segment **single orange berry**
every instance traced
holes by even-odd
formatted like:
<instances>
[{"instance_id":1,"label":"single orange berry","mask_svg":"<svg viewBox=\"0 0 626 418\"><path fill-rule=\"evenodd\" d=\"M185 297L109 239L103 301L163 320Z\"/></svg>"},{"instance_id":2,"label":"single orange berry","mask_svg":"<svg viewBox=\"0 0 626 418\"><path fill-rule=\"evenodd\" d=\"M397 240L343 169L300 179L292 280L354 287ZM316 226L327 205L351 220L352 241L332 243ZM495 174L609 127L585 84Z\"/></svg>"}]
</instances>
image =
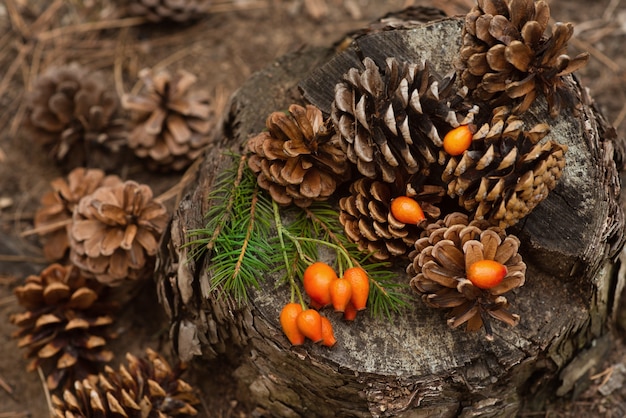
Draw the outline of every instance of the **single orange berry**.
<instances>
[{"instance_id":1,"label":"single orange berry","mask_svg":"<svg viewBox=\"0 0 626 418\"><path fill-rule=\"evenodd\" d=\"M461 154L469 148L471 144L473 136L473 132L469 125L462 125L451 130L444 136L443 143L443 148L449 155L456 156Z\"/></svg>"},{"instance_id":2,"label":"single orange berry","mask_svg":"<svg viewBox=\"0 0 626 418\"><path fill-rule=\"evenodd\" d=\"M318 308L325 306L331 303L329 288L329 286L332 281L337 279L337 274L328 264L321 262L315 262L307 267L303 276L303 283L304 289L311 299L311 305Z\"/></svg>"},{"instance_id":3,"label":"single orange berry","mask_svg":"<svg viewBox=\"0 0 626 418\"><path fill-rule=\"evenodd\" d=\"M507 269L505 265L493 260L480 260L471 264L466 273L467 275L467 279L471 281L476 287L483 289L489 289L499 284L507 274Z\"/></svg>"},{"instance_id":4,"label":"single orange berry","mask_svg":"<svg viewBox=\"0 0 626 418\"><path fill-rule=\"evenodd\" d=\"M360 267L350 267L344 273L343 278L350 282L352 291L351 294L351 303L356 310L362 310L366 308L370 287L369 279L365 270Z\"/></svg>"},{"instance_id":5,"label":"single orange berry","mask_svg":"<svg viewBox=\"0 0 626 418\"><path fill-rule=\"evenodd\" d=\"M297 316L303 311L302 306L298 303L293 303L293 302L285 305L281 311L280 316L280 321L283 331L292 345L299 345L303 344L305 340L305 336L299 329L297 323Z\"/></svg>"},{"instance_id":6,"label":"single orange berry","mask_svg":"<svg viewBox=\"0 0 626 418\"><path fill-rule=\"evenodd\" d=\"M407 196L400 196L393 199L391 203L391 213L396 220L403 223L416 225L426 218L418 202Z\"/></svg>"},{"instance_id":7,"label":"single orange berry","mask_svg":"<svg viewBox=\"0 0 626 418\"><path fill-rule=\"evenodd\" d=\"M317 310L313 309L307 309L299 313L296 319L297 326L301 333L314 342L322 341L322 325L321 316Z\"/></svg>"},{"instance_id":8,"label":"single orange berry","mask_svg":"<svg viewBox=\"0 0 626 418\"><path fill-rule=\"evenodd\" d=\"M352 292L351 283L343 278L338 278L330 283L329 290L332 304L336 312L344 312L347 304L351 301Z\"/></svg>"},{"instance_id":9,"label":"single orange berry","mask_svg":"<svg viewBox=\"0 0 626 418\"><path fill-rule=\"evenodd\" d=\"M329 319L325 316L321 316L322 326L322 345L329 347L332 347L336 343L336 339L334 335L334 331L331 323Z\"/></svg>"},{"instance_id":10,"label":"single orange berry","mask_svg":"<svg viewBox=\"0 0 626 418\"><path fill-rule=\"evenodd\" d=\"M346 306L343 316L344 320L351 321L355 320L358 311L357 310L351 302Z\"/></svg>"}]
</instances>

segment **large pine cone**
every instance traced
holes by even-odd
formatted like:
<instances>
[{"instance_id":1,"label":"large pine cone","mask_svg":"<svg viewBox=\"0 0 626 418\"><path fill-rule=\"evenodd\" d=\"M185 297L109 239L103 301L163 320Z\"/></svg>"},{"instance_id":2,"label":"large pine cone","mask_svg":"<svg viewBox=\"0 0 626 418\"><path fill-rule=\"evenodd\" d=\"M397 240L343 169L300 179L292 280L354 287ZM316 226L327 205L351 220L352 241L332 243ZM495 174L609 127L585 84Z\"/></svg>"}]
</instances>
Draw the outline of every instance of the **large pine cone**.
<instances>
[{"instance_id":1,"label":"large pine cone","mask_svg":"<svg viewBox=\"0 0 626 418\"><path fill-rule=\"evenodd\" d=\"M212 0L126 0L126 14L133 16L144 17L149 21L155 23L166 21L181 23L189 22L200 18L205 15Z\"/></svg>"},{"instance_id":2,"label":"large pine cone","mask_svg":"<svg viewBox=\"0 0 626 418\"><path fill-rule=\"evenodd\" d=\"M392 58L387 59L385 69L380 69L372 59L366 57L363 61L364 69L352 68L344 76L344 81L336 86L331 116L336 130L340 133L342 146L351 162L357 165L359 172L366 177L373 179L381 179L386 182L394 182L397 176L428 171L429 166L439 160L443 136L451 129L462 123L468 123L468 109L462 104L464 93L454 90L454 75L442 78L427 64L408 63Z\"/></svg>"},{"instance_id":3,"label":"large pine cone","mask_svg":"<svg viewBox=\"0 0 626 418\"><path fill-rule=\"evenodd\" d=\"M510 114L510 109L506 107L495 108L491 122L485 124L475 133L470 148L461 155L449 159L442 176L443 181L448 183L448 194L453 197L458 195L460 205L467 210L475 212L475 219L484 219L503 228L513 225L525 216L541 202L556 185L565 165L565 153L568 147L551 140L540 142L549 132L548 124L539 124L526 131L520 118Z\"/></svg>"},{"instance_id":4,"label":"large pine cone","mask_svg":"<svg viewBox=\"0 0 626 418\"><path fill-rule=\"evenodd\" d=\"M145 279L153 267L160 237L164 230L169 218L167 211L163 204L153 199L152 190L146 185L141 185L133 181L127 181L117 185L99 188L93 193L81 199L73 214L73 222L70 234L71 253L69 259L86 274L107 285L116 286L127 280Z\"/></svg>"},{"instance_id":5,"label":"large pine cone","mask_svg":"<svg viewBox=\"0 0 626 418\"><path fill-rule=\"evenodd\" d=\"M514 236L505 234L504 230L476 220L469 222L466 215L459 213L452 213L436 223L428 226L422 237L415 244L415 250L408 255L413 261L407 268L407 273L412 276L411 287L421 295L424 302L436 308L450 308L448 324L455 328L467 322L466 331L477 331L484 325L487 339L493 338L489 317L502 321L513 327L519 322L519 316L508 311L509 304L503 294L524 285L526 266L518 252L519 240ZM467 269L478 260L494 260L506 267L507 273L501 282L495 286L487 289L478 288L467 277Z\"/></svg>"},{"instance_id":6,"label":"large pine cone","mask_svg":"<svg viewBox=\"0 0 626 418\"><path fill-rule=\"evenodd\" d=\"M96 169L88 169L80 167L73 170L68 174L67 179L61 177L51 181L52 190L41 197L41 207L37 210L34 220L34 226L43 242L44 256L51 261L56 261L64 258L69 248L69 233L71 226L72 215L75 207L81 198L94 192L97 188L110 186L121 183L121 179L114 175L106 176L103 170Z\"/></svg>"},{"instance_id":7,"label":"large pine cone","mask_svg":"<svg viewBox=\"0 0 626 418\"><path fill-rule=\"evenodd\" d=\"M63 165L69 168L80 166L89 166L107 168L115 165L116 155L126 143L126 121L118 114L119 104L116 93L107 85L101 73L91 73L76 64L52 68L36 80L33 91L28 98L28 112L27 125L35 131L36 139L50 149L54 158Z\"/></svg>"},{"instance_id":8,"label":"large pine cone","mask_svg":"<svg viewBox=\"0 0 626 418\"><path fill-rule=\"evenodd\" d=\"M550 11L547 3L543 0L536 1L532 0L481 0L466 16L459 62L461 67L463 83L473 91L474 96L482 100L493 100L496 104L503 104L503 98L516 99L519 103L515 110L516 114L523 112L533 103L538 91L545 95L553 118L558 114L568 89L562 88L562 77L573 72L586 64L589 54L582 53L573 58L567 55L567 43L573 33L573 25L569 23L558 23L554 26L551 37L545 33L550 19Z\"/></svg>"},{"instance_id":9,"label":"large pine cone","mask_svg":"<svg viewBox=\"0 0 626 418\"><path fill-rule=\"evenodd\" d=\"M26 278L24 285L16 287L14 292L20 305L26 308L25 312L12 315L10 321L21 328L13 335L19 338L18 346L27 348L26 357L33 358L26 369L32 371L41 366L47 376L47 384L50 389L55 389L76 379L80 379L98 371L100 363L106 363L112 359L113 353L105 348L108 339L112 338L113 334L108 326L113 322L112 314L115 309L115 304L105 301L107 289L96 281L88 279L75 267L52 264L37 276L33 275Z\"/></svg>"},{"instance_id":10,"label":"large pine cone","mask_svg":"<svg viewBox=\"0 0 626 418\"><path fill-rule=\"evenodd\" d=\"M182 372L180 367L173 369L166 360L151 349L146 349L146 358L138 358L129 353L125 356L129 366L120 365L117 372L107 365L103 373L75 382L73 390L65 390L62 400L57 395L52 396L54 418L96 417L161 418L196 416L198 411L192 406L199 403L191 386L179 378Z\"/></svg>"},{"instance_id":11,"label":"large pine cone","mask_svg":"<svg viewBox=\"0 0 626 418\"><path fill-rule=\"evenodd\" d=\"M149 69L143 69L139 75L145 86L145 91L138 95L125 95L122 99L123 106L131 112L134 125L128 139L129 145L138 157L148 159L150 167L157 170L181 170L189 166L202 152L211 139L211 134L217 120L209 92L205 90L192 88L198 78L185 70L179 70L173 78L166 70L154 75Z\"/></svg>"},{"instance_id":12,"label":"large pine cone","mask_svg":"<svg viewBox=\"0 0 626 418\"><path fill-rule=\"evenodd\" d=\"M339 218L347 237L353 242L357 244L359 250L367 253L377 260L386 260L392 257L405 255L413 247L415 242L419 237L423 225L411 225L401 222L394 217L390 210L390 206L393 198L405 194L397 191L392 184L365 178L360 178L350 185L351 196L341 198ZM427 217L427 221L439 218L441 211L436 205L445 193L443 187L432 185L423 185L417 191L412 189L412 196L419 204Z\"/></svg>"},{"instance_id":13,"label":"large pine cone","mask_svg":"<svg viewBox=\"0 0 626 418\"><path fill-rule=\"evenodd\" d=\"M301 207L307 207L314 201L324 200L333 194L339 184L350 179L350 165L338 143L338 138L333 129L328 127L321 112L317 107L310 105L303 107L292 103L288 113L274 112L266 120L267 130L250 139L247 146L251 153L248 162L251 169L256 173L259 186L269 191L273 199L281 205L295 204Z\"/></svg>"}]
</instances>

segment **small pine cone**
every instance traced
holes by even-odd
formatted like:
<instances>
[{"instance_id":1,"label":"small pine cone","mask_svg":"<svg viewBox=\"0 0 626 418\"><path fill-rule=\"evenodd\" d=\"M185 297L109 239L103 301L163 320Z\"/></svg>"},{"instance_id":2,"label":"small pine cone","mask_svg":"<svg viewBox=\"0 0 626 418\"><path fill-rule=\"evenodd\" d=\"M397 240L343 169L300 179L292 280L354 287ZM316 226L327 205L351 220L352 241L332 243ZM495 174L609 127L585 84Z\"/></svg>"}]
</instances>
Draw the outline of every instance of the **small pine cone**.
<instances>
[{"instance_id":1,"label":"small pine cone","mask_svg":"<svg viewBox=\"0 0 626 418\"><path fill-rule=\"evenodd\" d=\"M338 185L350 178L350 165L338 143L338 138L333 129L328 127L321 112L317 107L310 105L303 107L292 103L287 113L274 112L266 120L267 130L250 139L247 146L251 154L248 160L249 166L256 174L259 186L269 191L273 199L281 205L295 204L305 208L315 201L325 200L334 193Z\"/></svg>"},{"instance_id":2,"label":"small pine cone","mask_svg":"<svg viewBox=\"0 0 626 418\"><path fill-rule=\"evenodd\" d=\"M71 227L72 215L75 207L81 198L94 192L98 187L110 186L121 183L121 179L114 175L106 176L103 170L95 169L88 169L80 167L71 171L66 178L59 177L51 182L52 190L41 197L41 207L37 210L34 220L34 226L43 242L44 256L50 261L57 261L64 258L69 248L69 231Z\"/></svg>"},{"instance_id":3,"label":"small pine cone","mask_svg":"<svg viewBox=\"0 0 626 418\"><path fill-rule=\"evenodd\" d=\"M505 234L504 230L476 220L469 222L466 215L455 212L434 224L430 225L415 244L415 250L408 255L412 261L407 268L407 272L411 277L411 287L422 296L423 301L430 306L438 308L452 308L448 315L448 323L453 329L467 322L466 331L477 331L484 325L487 338L493 339L489 317L502 321L511 326L515 326L521 317L508 311L509 304L503 294L524 284L526 266L518 252L519 240L514 236ZM467 277L467 271L472 264L480 260L494 260L506 267L506 275L499 284L487 289L482 289L474 285Z\"/></svg>"},{"instance_id":4,"label":"small pine cone","mask_svg":"<svg viewBox=\"0 0 626 418\"><path fill-rule=\"evenodd\" d=\"M406 255L419 237L424 225L410 225L401 222L394 217L390 210L391 202L394 197L403 194L395 191L392 184L365 178L360 178L350 185L351 195L340 199L340 213L339 218L347 237L353 242L357 244L359 250L371 254L375 260L386 260L392 257ZM443 187L431 185L423 185L416 191L412 189L412 196L420 205L428 221L439 217L441 212L436 205L445 193Z\"/></svg>"},{"instance_id":5,"label":"small pine cone","mask_svg":"<svg viewBox=\"0 0 626 418\"><path fill-rule=\"evenodd\" d=\"M173 77L166 71L154 74L148 69L143 69L139 74L147 90L139 95L125 95L122 99L123 107L131 111L133 127L128 139L129 147L133 149L137 156L148 160L150 168L164 171L171 170L178 171L186 168L200 155L211 140L211 133L217 120L209 92L205 90L191 88L197 80L196 76L181 69Z\"/></svg>"},{"instance_id":6,"label":"small pine cone","mask_svg":"<svg viewBox=\"0 0 626 418\"><path fill-rule=\"evenodd\" d=\"M521 113L527 110L533 102L539 90L545 95L552 117L557 117L566 93L563 88L562 76L570 74L585 65L589 57L589 53L582 53L573 58L567 55L567 43L573 33L573 25L569 23L556 23L551 36L545 34L550 17L550 11L547 2L530 0L482 0L466 15L459 61L462 82L472 91L474 96L481 100L492 100L496 105L502 104L506 98L518 101L515 113Z\"/></svg>"},{"instance_id":7,"label":"small pine cone","mask_svg":"<svg viewBox=\"0 0 626 418\"><path fill-rule=\"evenodd\" d=\"M437 162L442 145L442 136L450 129L458 126L464 120L466 109L461 109L464 92L457 92L454 88L454 75L442 79L429 65L403 62L393 58L387 58L385 69L380 69L372 59L366 57L363 62L364 69L352 68L344 76L344 81L335 86L335 99L332 105L332 121L341 137L341 145L352 163L356 164L359 171L365 177L393 183L398 175L412 174L426 170L431 164Z\"/></svg>"},{"instance_id":8,"label":"small pine cone","mask_svg":"<svg viewBox=\"0 0 626 418\"><path fill-rule=\"evenodd\" d=\"M114 336L108 327L113 321L111 314L115 311L116 305L105 300L108 289L96 281L88 279L75 267L52 264L42 271L39 276L32 275L26 278L24 285L16 287L14 291L19 304L27 310L23 313L15 314L10 317L11 322L21 328L13 335L19 339L18 346L27 348L26 358L33 358L27 367L30 372L41 366L47 377L47 386L53 390L76 379L80 379L98 371L100 363L110 362L114 354L105 348L108 339Z\"/></svg>"},{"instance_id":9,"label":"small pine cone","mask_svg":"<svg viewBox=\"0 0 626 418\"><path fill-rule=\"evenodd\" d=\"M207 13L208 7L211 2L210 0L127 0L126 14L131 16L144 17L150 22L155 23L166 21L181 23L191 22L202 17Z\"/></svg>"},{"instance_id":10,"label":"small pine cone","mask_svg":"<svg viewBox=\"0 0 626 418\"><path fill-rule=\"evenodd\" d=\"M108 167L114 165L114 157L126 143L126 122L119 114L119 103L116 93L108 87L101 73L91 73L76 64L52 68L36 80L34 88L27 101L28 113L27 126L35 132L35 137L46 147L51 149L51 154L61 164L70 168L78 166Z\"/></svg>"},{"instance_id":11,"label":"small pine cone","mask_svg":"<svg viewBox=\"0 0 626 418\"><path fill-rule=\"evenodd\" d=\"M128 366L120 365L118 372L106 365L105 371L97 376L93 375L81 381L76 381L72 390L65 390L62 399L55 395L52 396L53 416L57 418L92 417L164 418L197 416L197 410L192 406L199 403L192 387L186 382L180 379L183 370L180 366L173 369L165 359L151 349L146 349L146 358L138 358L129 353L126 354Z\"/></svg>"},{"instance_id":12,"label":"small pine cone","mask_svg":"<svg viewBox=\"0 0 626 418\"><path fill-rule=\"evenodd\" d=\"M552 140L540 142L550 131L547 124L539 124L528 130L523 130L523 122L506 107L495 108L491 122L485 124L475 133L470 148L459 156L449 158L441 179L448 184L448 194L452 197L458 196L460 205L467 210L475 212L475 219L484 219L503 228L513 225L528 214L555 188L564 168L567 146L559 144Z\"/></svg>"},{"instance_id":13,"label":"small pine cone","mask_svg":"<svg viewBox=\"0 0 626 418\"><path fill-rule=\"evenodd\" d=\"M95 277L99 282L111 286L121 285L125 280L136 280L146 278L153 267L159 240L166 226L169 216L164 205L153 199L152 190L146 185L141 185L133 181L128 181L109 187L101 187L91 194L82 198L74 210L72 227L70 233L70 260L90 277Z\"/></svg>"}]
</instances>

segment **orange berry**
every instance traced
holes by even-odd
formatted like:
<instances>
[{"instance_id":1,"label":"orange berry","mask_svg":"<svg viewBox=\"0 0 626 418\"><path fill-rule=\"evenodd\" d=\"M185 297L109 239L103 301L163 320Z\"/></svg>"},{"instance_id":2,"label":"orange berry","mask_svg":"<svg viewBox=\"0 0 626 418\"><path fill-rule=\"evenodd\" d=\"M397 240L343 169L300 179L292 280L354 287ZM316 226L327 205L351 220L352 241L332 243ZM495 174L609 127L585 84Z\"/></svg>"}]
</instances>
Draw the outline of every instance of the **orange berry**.
<instances>
[{"instance_id":1,"label":"orange berry","mask_svg":"<svg viewBox=\"0 0 626 418\"><path fill-rule=\"evenodd\" d=\"M296 319L298 329L303 334L314 342L322 341L322 325L321 316L317 310L313 309L308 309L299 313Z\"/></svg>"},{"instance_id":2,"label":"orange berry","mask_svg":"<svg viewBox=\"0 0 626 418\"><path fill-rule=\"evenodd\" d=\"M368 276L365 270L359 267L353 267L347 269L344 273L343 278L350 282L352 291L351 294L351 303L356 310L362 310L366 308L369 293L370 285Z\"/></svg>"},{"instance_id":3,"label":"orange berry","mask_svg":"<svg viewBox=\"0 0 626 418\"><path fill-rule=\"evenodd\" d=\"M471 281L476 287L483 289L489 289L499 284L507 274L507 268L502 264L493 260L482 260L472 263L467 271L467 279Z\"/></svg>"},{"instance_id":4,"label":"orange berry","mask_svg":"<svg viewBox=\"0 0 626 418\"><path fill-rule=\"evenodd\" d=\"M469 148L472 142L473 134L472 130L469 125L462 125L451 130L444 136L443 143L443 148L449 155L456 156L461 154Z\"/></svg>"},{"instance_id":5,"label":"orange berry","mask_svg":"<svg viewBox=\"0 0 626 418\"><path fill-rule=\"evenodd\" d=\"M343 278L338 278L330 283L329 290L332 304L336 312L344 312L347 304L350 302L352 294L351 283Z\"/></svg>"},{"instance_id":6,"label":"orange berry","mask_svg":"<svg viewBox=\"0 0 626 418\"><path fill-rule=\"evenodd\" d=\"M426 218L418 202L407 196L400 196L393 199L391 203L391 213L396 220L403 223L416 225Z\"/></svg>"},{"instance_id":7,"label":"orange berry","mask_svg":"<svg viewBox=\"0 0 626 418\"><path fill-rule=\"evenodd\" d=\"M356 318L357 314L357 310L351 302L346 306L343 316L344 320L351 321L352 321Z\"/></svg>"},{"instance_id":8,"label":"orange berry","mask_svg":"<svg viewBox=\"0 0 626 418\"><path fill-rule=\"evenodd\" d=\"M321 316L322 326L322 345L329 347L332 347L336 342L332 325L328 318Z\"/></svg>"},{"instance_id":9,"label":"orange berry","mask_svg":"<svg viewBox=\"0 0 626 418\"><path fill-rule=\"evenodd\" d=\"M330 283L337 278L337 274L328 264L321 262L315 262L307 267L303 276L303 283L304 289L311 299L312 303L311 304L316 307L322 307L331 303L329 288Z\"/></svg>"},{"instance_id":10,"label":"orange berry","mask_svg":"<svg viewBox=\"0 0 626 418\"><path fill-rule=\"evenodd\" d=\"M281 311L280 316L280 321L283 331L293 346L294 345L299 345L303 344L305 340L305 336L299 329L297 323L297 316L303 311L302 306L298 303L293 303L293 302L285 305Z\"/></svg>"}]
</instances>

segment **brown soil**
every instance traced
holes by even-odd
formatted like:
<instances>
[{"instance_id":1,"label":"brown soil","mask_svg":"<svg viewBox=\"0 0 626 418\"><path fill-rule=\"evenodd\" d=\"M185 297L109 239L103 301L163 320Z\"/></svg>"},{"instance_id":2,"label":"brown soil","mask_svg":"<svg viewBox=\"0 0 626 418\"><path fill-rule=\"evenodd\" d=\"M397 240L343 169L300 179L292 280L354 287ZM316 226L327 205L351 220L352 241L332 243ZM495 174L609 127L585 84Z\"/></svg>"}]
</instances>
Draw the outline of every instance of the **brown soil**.
<instances>
[{"instance_id":1,"label":"brown soil","mask_svg":"<svg viewBox=\"0 0 626 418\"><path fill-rule=\"evenodd\" d=\"M450 14L464 14L472 5L472 0L433 1L389 0L224 0L215 3L209 16L191 25L145 25L117 18L114 0L76 2L35 0L5 0L0 7L0 354L0 417L45 417L49 413L44 391L39 375L24 372L26 362L11 335L15 330L8 320L10 314L22 311L11 292L26 275L39 272L45 265L37 237L21 235L32 228L32 218L42 194L48 189L50 179L62 174L49 157L37 148L21 128L24 115L23 98L38 75L48 67L75 61L108 74L118 92L128 92L135 88L138 71L144 67L183 68L199 76L199 85L214 92L216 100L222 103L253 73L287 52L309 45L328 46L345 34L390 11L414 4L437 6ZM626 138L626 56L623 52L626 41L626 1L551 0L550 4L554 20L575 22L577 38L571 42L572 52L589 51L592 57L588 66L578 74L621 137ZM528 416L624 416L626 412L626 388L610 389L609 383L626 376L626 349L617 337L614 349L603 364L598 365L582 380L576 397L551 401L544 412L523 415ZM156 298L152 283L147 283L138 298L125 308L117 324L118 339L111 344L119 362L127 350L139 355L147 346L168 355L168 323ZM249 416L262 413L238 397L230 376L232 369L222 359L192 366L185 378L201 392L200 416L215 417ZM151 175L134 164L122 169L127 177L150 184L158 195L177 183L181 175Z\"/></svg>"}]
</instances>

